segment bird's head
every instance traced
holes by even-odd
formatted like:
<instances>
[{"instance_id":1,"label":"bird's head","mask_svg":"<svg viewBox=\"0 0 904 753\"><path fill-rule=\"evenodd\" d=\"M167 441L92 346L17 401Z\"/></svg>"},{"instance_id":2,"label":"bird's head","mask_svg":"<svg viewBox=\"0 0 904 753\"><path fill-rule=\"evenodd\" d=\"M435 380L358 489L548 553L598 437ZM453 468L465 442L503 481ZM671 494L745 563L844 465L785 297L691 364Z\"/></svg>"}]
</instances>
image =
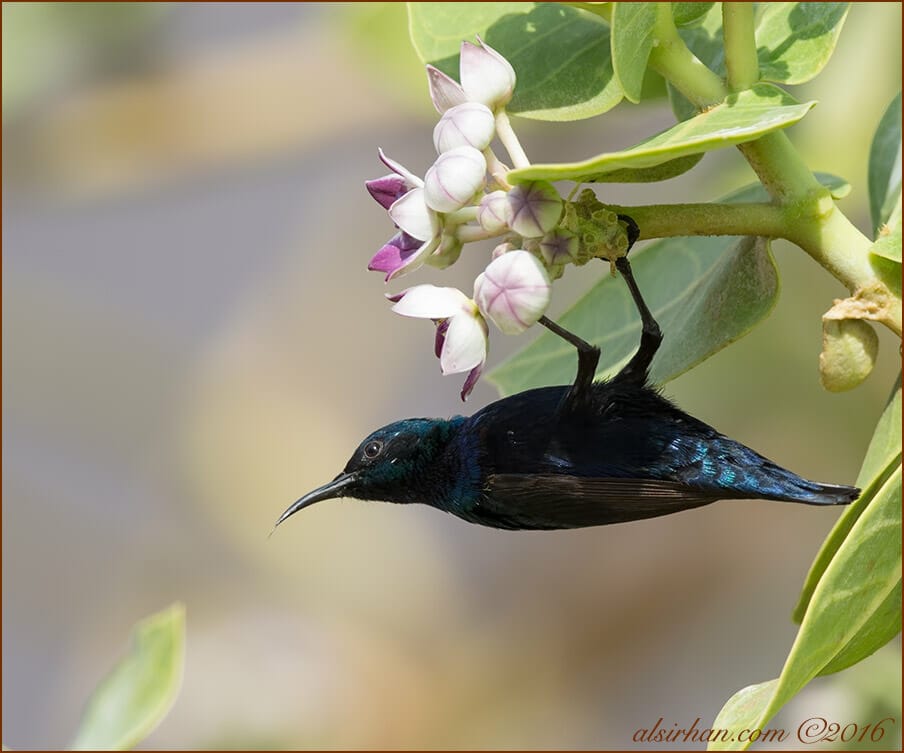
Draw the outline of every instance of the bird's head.
<instances>
[{"instance_id":1,"label":"bird's head","mask_svg":"<svg viewBox=\"0 0 904 753\"><path fill-rule=\"evenodd\" d=\"M375 431L362 441L340 474L330 482L306 494L289 507L278 519L277 526L300 510L322 500L345 497L403 503L428 501L422 497L429 489L430 480L440 474L435 464L445 448L457 421L418 418L394 422Z\"/></svg>"}]
</instances>

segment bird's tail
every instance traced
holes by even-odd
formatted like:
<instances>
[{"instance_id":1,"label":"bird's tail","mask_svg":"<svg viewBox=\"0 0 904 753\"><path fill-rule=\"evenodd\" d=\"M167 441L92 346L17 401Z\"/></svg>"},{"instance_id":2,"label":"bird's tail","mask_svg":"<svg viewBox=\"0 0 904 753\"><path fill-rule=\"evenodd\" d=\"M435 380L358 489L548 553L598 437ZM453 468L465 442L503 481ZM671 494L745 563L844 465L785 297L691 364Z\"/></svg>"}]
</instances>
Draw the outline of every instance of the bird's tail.
<instances>
[{"instance_id":1,"label":"bird's tail","mask_svg":"<svg viewBox=\"0 0 904 753\"><path fill-rule=\"evenodd\" d=\"M808 480L768 460L759 470L759 479L754 483L764 498L785 501L816 505L843 505L851 503L859 497L860 489L851 486L822 483Z\"/></svg>"}]
</instances>

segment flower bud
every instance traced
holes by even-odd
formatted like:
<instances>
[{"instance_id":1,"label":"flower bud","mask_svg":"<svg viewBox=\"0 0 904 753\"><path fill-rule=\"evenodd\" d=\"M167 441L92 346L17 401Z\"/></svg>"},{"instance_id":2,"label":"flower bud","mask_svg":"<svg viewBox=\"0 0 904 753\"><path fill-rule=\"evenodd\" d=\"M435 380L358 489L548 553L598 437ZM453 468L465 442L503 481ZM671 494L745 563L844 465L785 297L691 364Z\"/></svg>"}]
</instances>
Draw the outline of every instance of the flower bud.
<instances>
[{"instance_id":1,"label":"flower bud","mask_svg":"<svg viewBox=\"0 0 904 753\"><path fill-rule=\"evenodd\" d=\"M494 259L475 281L474 299L482 314L492 320L501 331L507 334L518 334L533 325L544 313L549 303L551 286L548 275L538 259L525 250L516 250Z\"/></svg>"},{"instance_id":2,"label":"flower bud","mask_svg":"<svg viewBox=\"0 0 904 753\"><path fill-rule=\"evenodd\" d=\"M820 380L826 390L834 392L846 391L859 385L873 369L878 349L878 337L872 326L860 319L837 319L823 318L823 349L819 358Z\"/></svg>"},{"instance_id":3,"label":"flower bud","mask_svg":"<svg viewBox=\"0 0 904 753\"><path fill-rule=\"evenodd\" d=\"M562 200L554 186L546 181L534 181L513 187L508 193L508 199L511 208L512 218L510 225L513 231L525 238L535 238L543 236L557 226L562 214Z\"/></svg>"},{"instance_id":4,"label":"flower bud","mask_svg":"<svg viewBox=\"0 0 904 753\"><path fill-rule=\"evenodd\" d=\"M460 146L441 154L425 175L425 202L434 211L448 213L461 208L469 203L485 182L486 162L482 153L471 146Z\"/></svg>"},{"instance_id":5,"label":"flower bud","mask_svg":"<svg viewBox=\"0 0 904 753\"><path fill-rule=\"evenodd\" d=\"M579 243L577 237L570 231L557 227L543 237L539 244L539 251L548 266L557 266L574 262L577 256Z\"/></svg>"},{"instance_id":6,"label":"flower bud","mask_svg":"<svg viewBox=\"0 0 904 753\"><path fill-rule=\"evenodd\" d=\"M448 109L437 124L433 133L434 144L438 153L443 153L459 146L470 146L481 151L489 145L495 135L495 119L492 112L484 105L477 102L467 102Z\"/></svg>"},{"instance_id":7,"label":"flower bud","mask_svg":"<svg viewBox=\"0 0 904 753\"><path fill-rule=\"evenodd\" d=\"M461 85L469 101L483 103L493 110L504 106L510 101L516 81L516 75L510 63L498 52L487 45L478 37L478 45L465 41L461 45L460 67Z\"/></svg>"},{"instance_id":8,"label":"flower bud","mask_svg":"<svg viewBox=\"0 0 904 753\"><path fill-rule=\"evenodd\" d=\"M511 219L511 208L505 191L498 190L485 195L481 200L477 214L477 220L483 229L491 233L499 233L504 231L509 227Z\"/></svg>"}]
</instances>

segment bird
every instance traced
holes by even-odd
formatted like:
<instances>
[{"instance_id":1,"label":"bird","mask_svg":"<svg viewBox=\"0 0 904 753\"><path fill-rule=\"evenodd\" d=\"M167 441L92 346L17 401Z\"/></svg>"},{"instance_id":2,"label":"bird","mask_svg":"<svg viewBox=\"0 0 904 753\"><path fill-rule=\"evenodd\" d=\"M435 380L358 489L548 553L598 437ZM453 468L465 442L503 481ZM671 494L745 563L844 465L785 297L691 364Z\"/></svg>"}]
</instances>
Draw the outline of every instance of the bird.
<instances>
[{"instance_id":1,"label":"bird","mask_svg":"<svg viewBox=\"0 0 904 753\"><path fill-rule=\"evenodd\" d=\"M740 499L772 500L822 506L848 504L860 496L857 487L808 481L681 410L649 382L649 368L664 336L644 301L626 255L614 260L640 314L642 329L638 351L613 378L594 381L600 350L544 316L538 322L577 348L578 368L574 383L527 390L493 402L469 417L403 419L376 430L363 440L336 478L296 500L277 520L276 527L301 510L323 500L343 497L405 504L422 503L468 522L502 530L548 530L582 528L640 520L697 508L719 500ZM636 222L627 215L618 215L628 236L628 251L641 234Z\"/></svg>"}]
</instances>

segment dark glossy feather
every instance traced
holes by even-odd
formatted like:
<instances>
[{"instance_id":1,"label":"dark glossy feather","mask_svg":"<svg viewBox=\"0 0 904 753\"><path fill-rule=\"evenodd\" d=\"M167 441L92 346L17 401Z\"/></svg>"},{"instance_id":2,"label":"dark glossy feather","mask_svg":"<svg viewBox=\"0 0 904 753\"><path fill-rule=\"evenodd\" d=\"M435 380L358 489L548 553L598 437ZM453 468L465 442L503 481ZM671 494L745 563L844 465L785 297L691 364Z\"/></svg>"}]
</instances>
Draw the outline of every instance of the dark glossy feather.
<instances>
[{"instance_id":1,"label":"dark glossy feather","mask_svg":"<svg viewBox=\"0 0 904 753\"><path fill-rule=\"evenodd\" d=\"M519 474L499 474L488 477L486 497L471 510L477 522L492 521L492 526L512 529L560 529L612 524L660 516L709 504L717 500L718 496L704 494L673 482L650 480L605 478L585 478L561 475Z\"/></svg>"}]
</instances>

